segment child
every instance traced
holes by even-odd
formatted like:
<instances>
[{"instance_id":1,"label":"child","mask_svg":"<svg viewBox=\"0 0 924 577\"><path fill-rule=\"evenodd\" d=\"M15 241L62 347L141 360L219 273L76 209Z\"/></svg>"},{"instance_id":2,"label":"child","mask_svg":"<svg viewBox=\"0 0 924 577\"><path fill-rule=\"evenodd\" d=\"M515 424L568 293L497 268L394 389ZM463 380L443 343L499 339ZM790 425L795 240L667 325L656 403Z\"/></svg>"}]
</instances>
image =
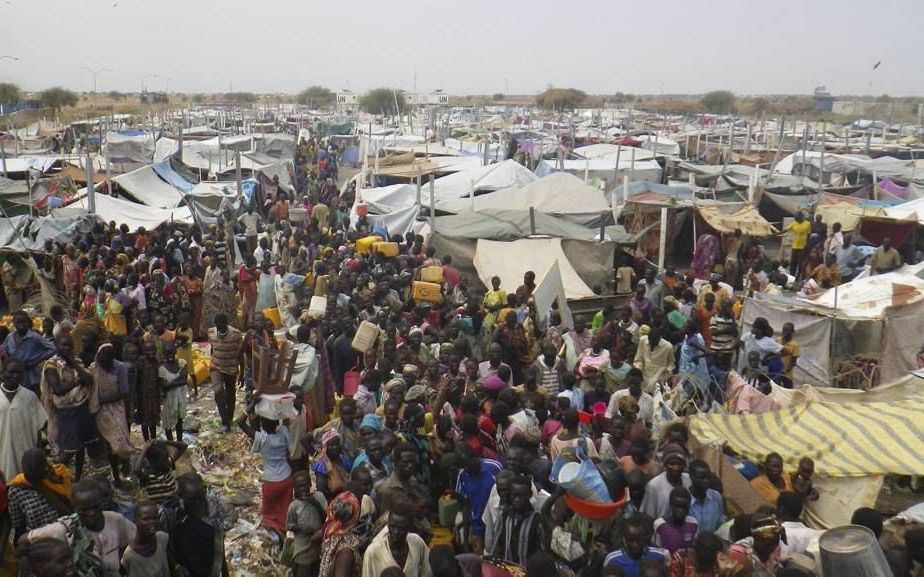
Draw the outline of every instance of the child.
<instances>
[{"instance_id":1,"label":"child","mask_svg":"<svg viewBox=\"0 0 924 577\"><path fill-rule=\"evenodd\" d=\"M695 518L688 515L692 498L687 488L677 487L672 490L669 497L669 512L667 516L658 518L654 524L654 535L655 545L667 550L671 555L678 550L690 548L698 531L698 524Z\"/></svg>"},{"instance_id":2,"label":"child","mask_svg":"<svg viewBox=\"0 0 924 577\"><path fill-rule=\"evenodd\" d=\"M143 494L146 499L158 505L166 504L171 501L176 501L178 489L177 482L174 474L175 462L187 450L187 445L181 442L156 440L147 444L138 457L135 474Z\"/></svg>"},{"instance_id":3,"label":"child","mask_svg":"<svg viewBox=\"0 0 924 577\"><path fill-rule=\"evenodd\" d=\"M157 530L159 519L157 506L150 502L141 502L136 509L136 537L126 549L122 556L121 562L123 574L129 577L167 576L173 574L168 558L167 549L169 538L168 534Z\"/></svg>"},{"instance_id":4,"label":"child","mask_svg":"<svg viewBox=\"0 0 924 577\"><path fill-rule=\"evenodd\" d=\"M139 350L136 344L131 342L127 342L123 345L122 354L123 363L125 367L126 379L129 393L124 401L126 418L129 428L135 422L137 401L139 374L138 369L138 360Z\"/></svg>"},{"instance_id":5,"label":"child","mask_svg":"<svg viewBox=\"0 0 924 577\"><path fill-rule=\"evenodd\" d=\"M142 355L139 359L138 366L137 408L138 421L141 426L144 441L156 440L157 436L157 427L160 421L161 391L158 376L158 363L156 346L154 342L145 342L142 346Z\"/></svg>"},{"instance_id":6,"label":"child","mask_svg":"<svg viewBox=\"0 0 924 577\"><path fill-rule=\"evenodd\" d=\"M163 349L165 343L171 343L175 341L175 333L166 328L166 321L162 315L157 315L153 317L151 329L144 335L143 340L145 344L150 343L154 343L156 350L156 354L158 361L163 361Z\"/></svg>"},{"instance_id":7,"label":"child","mask_svg":"<svg viewBox=\"0 0 924 577\"><path fill-rule=\"evenodd\" d=\"M793 485L794 491L808 501L814 501L818 500L819 496L818 490L813 488L814 466L814 461L809 457L805 456L800 459L797 474L793 481Z\"/></svg>"},{"instance_id":8,"label":"child","mask_svg":"<svg viewBox=\"0 0 924 577\"><path fill-rule=\"evenodd\" d=\"M198 395L198 384L193 369L192 349L193 335L193 331L190 325L190 316L188 312L183 312L179 314L178 326L175 332L176 344L176 357L180 360L185 361L188 375L192 382L193 391L191 398L196 399Z\"/></svg>"},{"instance_id":9,"label":"child","mask_svg":"<svg viewBox=\"0 0 924 577\"><path fill-rule=\"evenodd\" d=\"M320 561L320 548L318 542L314 539L315 535L323 526L326 515L327 502L324 496L319 492L312 493L310 477L306 471L298 471L293 476L294 499L289 506L286 519L287 541L292 540L292 557L293 577L309 577L314 571L314 566Z\"/></svg>"},{"instance_id":10,"label":"child","mask_svg":"<svg viewBox=\"0 0 924 577\"><path fill-rule=\"evenodd\" d=\"M177 348L175 343L169 342L164 344L163 351L163 360L158 370L158 378L163 394L163 402L162 413L164 430L168 440L173 441L175 428L177 441L182 441L183 429L183 420L187 407L187 364L185 360L177 358Z\"/></svg>"},{"instance_id":11,"label":"child","mask_svg":"<svg viewBox=\"0 0 924 577\"><path fill-rule=\"evenodd\" d=\"M261 511L263 525L281 537L284 535L287 513L292 500L292 470L288 461L288 451L290 436L288 428L277 420L270 419L256 415L254 408L260 396L255 395L248 409L237 421L238 426L253 441L251 452L261 454L263 463ZM257 428L253 424L258 423Z\"/></svg>"}]
</instances>

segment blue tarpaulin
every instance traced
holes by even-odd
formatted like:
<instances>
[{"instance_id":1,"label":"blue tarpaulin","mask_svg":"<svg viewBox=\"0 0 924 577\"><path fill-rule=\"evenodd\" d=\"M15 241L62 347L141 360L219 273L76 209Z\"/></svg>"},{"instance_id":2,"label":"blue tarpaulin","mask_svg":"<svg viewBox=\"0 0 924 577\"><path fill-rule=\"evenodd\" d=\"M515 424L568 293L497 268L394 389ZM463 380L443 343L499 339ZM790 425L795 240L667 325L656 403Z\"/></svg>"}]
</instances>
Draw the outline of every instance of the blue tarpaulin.
<instances>
[{"instance_id":1,"label":"blue tarpaulin","mask_svg":"<svg viewBox=\"0 0 924 577\"><path fill-rule=\"evenodd\" d=\"M168 160L163 161L152 165L152 169L164 180L185 194L191 193L196 186L186 180L173 170Z\"/></svg>"}]
</instances>

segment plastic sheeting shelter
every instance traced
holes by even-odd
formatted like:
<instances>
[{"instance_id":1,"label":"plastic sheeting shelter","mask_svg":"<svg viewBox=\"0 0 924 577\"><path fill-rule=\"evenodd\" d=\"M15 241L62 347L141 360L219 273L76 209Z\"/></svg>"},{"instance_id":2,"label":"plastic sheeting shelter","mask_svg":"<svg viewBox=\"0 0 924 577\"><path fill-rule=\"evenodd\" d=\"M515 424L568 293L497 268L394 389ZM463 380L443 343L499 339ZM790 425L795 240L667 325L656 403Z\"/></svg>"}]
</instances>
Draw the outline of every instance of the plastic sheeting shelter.
<instances>
[{"instance_id":1,"label":"plastic sheeting shelter","mask_svg":"<svg viewBox=\"0 0 924 577\"><path fill-rule=\"evenodd\" d=\"M132 230L142 226L149 230L169 222L194 223L189 207L183 207L168 209L164 209L143 205L97 193L95 197L95 215L102 222L114 221L118 224L127 224ZM51 213L54 218L70 217L88 214L88 201L84 190L84 195L66 207L55 209Z\"/></svg>"},{"instance_id":2,"label":"plastic sheeting shelter","mask_svg":"<svg viewBox=\"0 0 924 577\"><path fill-rule=\"evenodd\" d=\"M511 293L522 283L523 275L528 271L534 271L537 275L544 274L557 260L565 294L568 299L577 299L596 296L577 273L563 251L560 239L522 239L510 242L501 242L485 240L478 240L473 261L479 277L485 286L490 286L490 280L494 275L501 278L501 286Z\"/></svg>"},{"instance_id":3,"label":"plastic sheeting shelter","mask_svg":"<svg viewBox=\"0 0 924 577\"><path fill-rule=\"evenodd\" d=\"M439 209L441 202L455 200L475 194L522 186L536 181L540 178L518 163L512 160L507 160L502 162L455 173L434 180L434 202ZM429 187L422 192L422 205L429 207L430 200Z\"/></svg>"},{"instance_id":4,"label":"plastic sheeting shelter","mask_svg":"<svg viewBox=\"0 0 924 577\"><path fill-rule=\"evenodd\" d=\"M700 414L689 418L690 434L704 444L724 445L754 462L762 462L771 451L779 453L790 470L796 468L801 457L808 456L814 459L816 474L835 477L860 477L872 475L895 474L903 475L924 474L924 445L919 440L924 437L924 400L906 400L897 402L839 403L817 401L796 405L773 412L751 415Z\"/></svg>"},{"instance_id":5,"label":"plastic sheeting shelter","mask_svg":"<svg viewBox=\"0 0 924 577\"><path fill-rule=\"evenodd\" d=\"M581 179L567 173L555 173L520 187L504 189L474 197L474 202L470 199L463 199L441 203L437 205L440 210L457 213L480 212L487 209L506 210L528 210L532 206L539 212L561 216L573 221L577 220L583 224L591 224L599 221L602 213L610 210L603 192L598 189L583 183Z\"/></svg>"},{"instance_id":6,"label":"plastic sheeting shelter","mask_svg":"<svg viewBox=\"0 0 924 577\"><path fill-rule=\"evenodd\" d=\"M146 166L136 170L113 178L113 181L135 200L150 207L165 209L177 207L182 201L182 196L179 190L160 177L153 166Z\"/></svg>"},{"instance_id":7,"label":"plastic sheeting shelter","mask_svg":"<svg viewBox=\"0 0 924 577\"><path fill-rule=\"evenodd\" d=\"M696 208L698 213L709 226L721 233L733 233L737 230L741 230L744 235L755 237L764 237L772 235L778 232L776 228L763 218L753 206L747 205L743 206L737 205L714 205L697 205Z\"/></svg>"}]
</instances>

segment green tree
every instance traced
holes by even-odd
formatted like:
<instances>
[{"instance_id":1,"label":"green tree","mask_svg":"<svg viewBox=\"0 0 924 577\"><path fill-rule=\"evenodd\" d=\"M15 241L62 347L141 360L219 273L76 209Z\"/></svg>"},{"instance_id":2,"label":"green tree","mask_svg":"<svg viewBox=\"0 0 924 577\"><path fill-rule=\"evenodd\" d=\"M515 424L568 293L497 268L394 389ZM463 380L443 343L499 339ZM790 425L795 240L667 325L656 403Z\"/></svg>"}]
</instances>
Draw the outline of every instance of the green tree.
<instances>
[{"instance_id":1,"label":"green tree","mask_svg":"<svg viewBox=\"0 0 924 577\"><path fill-rule=\"evenodd\" d=\"M496 93L492 95L492 100L496 102L502 101L505 99L505 95L502 93Z\"/></svg>"},{"instance_id":2,"label":"green tree","mask_svg":"<svg viewBox=\"0 0 924 577\"><path fill-rule=\"evenodd\" d=\"M0 83L0 103L6 104L10 104L19 102L21 98L21 93L20 89L16 84L10 83Z\"/></svg>"},{"instance_id":3,"label":"green tree","mask_svg":"<svg viewBox=\"0 0 924 577\"><path fill-rule=\"evenodd\" d=\"M325 87L315 85L307 88L299 93L295 99L298 104L306 105L312 108L328 105L333 101L334 95L332 91Z\"/></svg>"},{"instance_id":4,"label":"green tree","mask_svg":"<svg viewBox=\"0 0 924 577\"><path fill-rule=\"evenodd\" d=\"M110 91L106 93L108 97L113 100L120 101L124 99L126 95L121 92L117 91Z\"/></svg>"},{"instance_id":5,"label":"green tree","mask_svg":"<svg viewBox=\"0 0 924 577\"><path fill-rule=\"evenodd\" d=\"M73 92L60 87L54 87L44 91L39 94L39 99L43 106L47 108L51 108L55 110L66 107L76 105L79 100L78 96Z\"/></svg>"},{"instance_id":6,"label":"green tree","mask_svg":"<svg viewBox=\"0 0 924 577\"><path fill-rule=\"evenodd\" d=\"M724 90L720 90L707 93L700 100L701 105L709 112L720 114L730 113L735 111L735 97L732 92Z\"/></svg>"},{"instance_id":7,"label":"green tree","mask_svg":"<svg viewBox=\"0 0 924 577\"><path fill-rule=\"evenodd\" d=\"M405 99L403 93L390 88L383 87L375 89L369 91L360 97L359 101L359 105L362 110L371 114L390 114L396 111L400 113L405 109Z\"/></svg>"},{"instance_id":8,"label":"green tree","mask_svg":"<svg viewBox=\"0 0 924 577\"><path fill-rule=\"evenodd\" d=\"M580 90L572 88L556 88L550 87L536 97L536 102L539 107L550 110L570 110L576 108L586 100L587 94Z\"/></svg>"}]
</instances>

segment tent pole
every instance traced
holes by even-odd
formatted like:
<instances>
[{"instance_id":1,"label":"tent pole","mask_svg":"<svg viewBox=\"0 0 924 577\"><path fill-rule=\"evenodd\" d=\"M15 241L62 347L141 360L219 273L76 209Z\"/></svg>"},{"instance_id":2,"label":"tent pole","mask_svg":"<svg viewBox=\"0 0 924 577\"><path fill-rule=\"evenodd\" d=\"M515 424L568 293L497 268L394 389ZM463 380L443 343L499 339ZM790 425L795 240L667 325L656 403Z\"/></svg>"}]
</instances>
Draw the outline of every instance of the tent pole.
<instances>
[{"instance_id":1,"label":"tent pole","mask_svg":"<svg viewBox=\"0 0 924 577\"><path fill-rule=\"evenodd\" d=\"M86 158L87 163L86 166L87 188L87 202L88 212L91 214L95 214L96 210L94 178L93 177L93 167L91 155L88 150Z\"/></svg>"},{"instance_id":2,"label":"tent pole","mask_svg":"<svg viewBox=\"0 0 924 577\"><path fill-rule=\"evenodd\" d=\"M435 234L435 200L434 202L435 191L434 178L432 173L430 174L429 185L430 209L430 224L431 234Z\"/></svg>"},{"instance_id":3,"label":"tent pole","mask_svg":"<svg viewBox=\"0 0 924 577\"><path fill-rule=\"evenodd\" d=\"M668 213L668 207L661 207L660 230L659 248L658 267L659 272L664 270L666 258L665 252L666 252L667 227Z\"/></svg>"}]
</instances>

